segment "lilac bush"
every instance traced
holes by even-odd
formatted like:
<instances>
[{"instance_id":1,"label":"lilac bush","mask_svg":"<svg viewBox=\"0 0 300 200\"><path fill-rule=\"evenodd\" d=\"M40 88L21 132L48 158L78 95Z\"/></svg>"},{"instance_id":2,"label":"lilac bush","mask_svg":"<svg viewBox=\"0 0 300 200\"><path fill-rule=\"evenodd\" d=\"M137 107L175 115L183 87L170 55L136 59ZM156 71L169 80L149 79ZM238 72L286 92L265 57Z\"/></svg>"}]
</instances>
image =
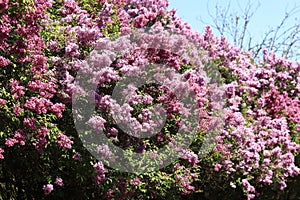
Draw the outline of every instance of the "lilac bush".
<instances>
[{"instance_id":1,"label":"lilac bush","mask_svg":"<svg viewBox=\"0 0 300 200\"><path fill-rule=\"evenodd\" d=\"M221 198L228 197L232 194L247 199L266 197L272 198L280 193L267 191L285 190L291 177L297 177L300 172L297 156L299 152L300 117L300 64L281 58L265 49L263 61L255 61L251 56L251 52L245 52L229 43L225 37L216 38L208 26L203 34L192 30L190 26L177 17L175 9L168 10L168 0L115 0L105 1L99 0L61 1L28 0L30 1L0 1L0 75L1 79L0 102L0 192L3 199L55 199L59 198L80 199L155 199L202 198L214 199L215 191L221 192ZM150 64L170 67L185 78L187 84L176 85L177 94L190 89L195 93L195 100L199 109L197 114L201 119L197 125L197 134L189 148L184 150L179 159L161 169L142 173L130 173L118 171L106 165L104 161L96 158L84 147L74 124L79 119L73 119L72 110L72 97L75 93L85 95L76 84L76 76L80 71L97 76L94 81L98 86L97 92L88 95L95 101L96 109L87 124L92 130L100 130L117 146L127 151L129 158L132 153L150 152L154 160L158 156L156 150L172 143L184 116L190 113L176 97L175 93L162 85L149 84L142 87L127 85L123 95L127 103L119 107L113 97L113 89L123 77L138 74ZM216 107L208 96L213 92L208 86L208 76L195 68L200 62L207 72L215 65L221 75L224 91L226 95L224 113L224 125L215 137L212 151L205 153L205 157L200 157L205 136L212 127L211 111ZM121 38L132 32L144 32L149 30L158 33L145 38L145 44L151 44L153 48L140 49ZM199 47L198 51L183 49L184 45L175 43L170 37L176 38L176 34L184 37ZM108 146L96 146L97 150L104 158L114 160L113 154ZM156 135L146 138L138 138L133 135L141 132L146 134L158 127L163 128ZM162 50L162 46L176 50L177 54ZM116 120L125 126L118 127L112 116L119 116ZM192 60L189 56L202 54L199 59ZM165 119L156 117L163 113L167 115ZM159 126L164 122L165 126Z\"/></svg>"}]
</instances>

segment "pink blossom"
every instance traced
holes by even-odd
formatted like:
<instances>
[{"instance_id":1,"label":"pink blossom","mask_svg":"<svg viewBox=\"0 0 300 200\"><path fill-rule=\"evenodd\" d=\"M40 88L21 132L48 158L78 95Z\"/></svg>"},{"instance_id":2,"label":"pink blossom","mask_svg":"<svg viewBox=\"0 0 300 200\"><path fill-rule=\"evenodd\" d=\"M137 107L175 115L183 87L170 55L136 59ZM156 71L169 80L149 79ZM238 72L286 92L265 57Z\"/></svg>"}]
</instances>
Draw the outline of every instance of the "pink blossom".
<instances>
[{"instance_id":1,"label":"pink blossom","mask_svg":"<svg viewBox=\"0 0 300 200\"><path fill-rule=\"evenodd\" d=\"M106 193L106 197L108 198L116 191L112 189L108 189Z\"/></svg>"},{"instance_id":2,"label":"pink blossom","mask_svg":"<svg viewBox=\"0 0 300 200\"><path fill-rule=\"evenodd\" d=\"M9 59L5 58L2 56L0 56L0 67L4 67L9 65L11 61ZM1 7L1 2L0 5L0 12L2 10Z\"/></svg>"},{"instance_id":3,"label":"pink blossom","mask_svg":"<svg viewBox=\"0 0 300 200\"><path fill-rule=\"evenodd\" d=\"M7 101L4 99L0 98L0 106L4 106L5 105Z\"/></svg>"},{"instance_id":4,"label":"pink blossom","mask_svg":"<svg viewBox=\"0 0 300 200\"><path fill-rule=\"evenodd\" d=\"M24 118L23 122L23 126L24 125L29 128L33 130L35 130L37 128L35 123L36 121L37 120L33 117L31 118Z\"/></svg>"},{"instance_id":5,"label":"pink blossom","mask_svg":"<svg viewBox=\"0 0 300 200\"><path fill-rule=\"evenodd\" d=\"M114 128L109 128L107 132L107 135L112 137L116 137L118 134L118 130L117 129L113 127Z\"/></svg>"},{"instance_id":6,"label":"pink blossom","mask_svg":"<svg viewBox=\"0 0 300 200\"><path fill-rule=\"evenodd\" d=\"M97 184L98 182L98 185L101 181L105 180L105 174L107 171L106 167L105 169L103 162L102 164L102 161L97 162L94 166L93 166L96 172L96 175L95 180Z\"/></svg>"},{"instance_id":7,"label":"pink blossom","mask_svg":"<svg viewBox=\"0 0 300 200\"><path fill-rule=\"evenodd\" d=\"M59 133L57 137L57 142L60 147L63 148L71 149L72 147L73 141L67 136L61 133Z\"/></svg>"},{"instance_id":8,"label":"pink blossom","mask_svg":"<svg viewBox=\"0 0 300 200\"><path fill-rule=\"evenodd\" d=\"M25 110L21 108L19 104L15 105L14 104L13 112L16 116L20 116L20 113L24 111Z\"/></svg>"},{"instance_id":9,"label":"pink blossom","mask_svg":"<svg viewBox=\"0 0 300 200\"><path fill-rule=\"evenodd\" d=\"M34 142L33 145L38 152L42 154L43 153L44 153L43 147L45 147L48 143L47 139L43 137L38 137L37 141Z\"/></svg>"},{"instance_id":10,"label":"pink blossom","mask_svg":"<svg viewBox=\"0 0 300 200\"><path fill-rule=\"evenodd\" d=\"M8 7L9 0L0 0L0 11L6 10Z\"/></svg>"},{"instance_id":11,"label":"pink blossom","mask_svg":"<svg viewBox=\"0 0 300 200\"><path fill-rule=\"evenodd\" d=\"M195 177L194 174L191 173L189 169L185 169L185 173L182 175L176 175L176 180L178 183L179 187L183 189L183 192L181 192L185 195L190 193L195 190L195 187L191 185L192 183L193 178L195 181ZM183 169L185 168L182 165Z\"/></svg>"},{"instance_id":12,"label":"pink blossom","mask_svg":"<svg viewBox=\"0 0 300 200\"><path fill-rule=\"evenodd\" d=\"M20 82L16 80L11 80L9 84L11 89L11 92L15 99L17 99L25 94L25 88L24 86L20 86L19 84Z\"/></svg>"},{"instance_id":13,"label":"pink blossom","mask_svg":"<svg viewBox=\"0 0 300 200\"><path fill-rule=\"evenodd\" d=\"M20 145L23 145L21 146L25 145L25 141L24 140L28 137L22 129L19 129L15 131L14 134L14 139L16 139Z\"/></svg>"},{"instance_id":14,"label":"pink blossom","mask_svg":"<svg viewBox=\"0 0 300 200\"><path fill-rule=\"evenodd\" d=\"M194 153L195 152L189 150L185 150L183 154L180 157L188 161L188 162L191 166L195 166L199 163L198 156L198 155Z\"/></svg>"},{"instance_id":15,"label":"pink blossom","mask_svg":"<svg viewBox=\"0 0 300 200\"><path fill-rule=\"evenodd\" d=\"M0 150L0 159L4 159L3 152L4 154L4 151L1 147Z\"/></svg>"},{"instance_id":16,"label":"pink blossom","mask_svg":"<svg viewBox=\"0 0 300 200\"><path fill-rule=\"evenodd\" d=\"M104 160L109 160L113 162L115 159L115 157L111 151L108 145L98 145L96 148L96 150L99 155L99 159Z\"/></svg>"},{"instance_id":17,"label":"pink blossom","mask_svg":"<svg viewBox=\"0 0 300 200\"><path fill-rule=\"evenodd\" d=\"M62 113L65 108L65 105L61 103L57 103L53 105L52 105L50 109L49 110L53 113L59 118L63 117L62 116Z\"/></svg>"},{"instance_id":18,"label":"pink blossom","mask_svg":"<svg viewBox=\"0 0 300 200\"><path fill-rule=\"evenodd\" d=\"M45 98L52 98L56 92L57 86L53 81L55 80L51 80L47 82L42 82L41 80L37 79L28 82L28 88L32 91L38 91L40 95L44 97Z\"/></svg>"},{"instance_id":19,"label":"pink blossom","mask_svg":"<svg viewBox=\"0 0 300 200\"><path fill-rule=\"evenodd\" d=\"M217 163L214 168L214 171L218 172L222 167L223 166Z\"/></svg>"},{"instance_id":20,"label":"pink blossom","mask_svg":"<svg viewBox=\"0 0 300 200\"><path fill-rule=\"evenodd\" d=\"M33 110L39 114L43 114L47 113L48 110L52 108L50 107L54 104L49 100L44 98L32 97L31 98L27 100L24 106L29 109Z\"/></svg>"},{"instance_id":21,"label":"pink blossom","mask_svg":"<svg viewBox=\"0 0 300 200\"><path fill-rule=\"evenodd\" d=\"M41 127L43 128L38 129L38 134L40 137L44 137L48 136L49 132L49 129L45 127Z\"/></svg>"},{"instance_id":22,"label":"pink blossom","mask_svg":"<svg viewBox=\"0 0 300 200\"><path fill-rule=\"evenodd\" d=\"M140 178L133 178L130 183L131 185L138 186L142 183L141 182Z\"/></svg>"},{"instance_id":23,"label":"pink blossom","mask_svg":"<svg viewBox=\"0 0 300 200\"><path fill-rule=\"evenodd\" d=\"M49 195L53 190L54 189L52 184L48 184L43 186L44 193L45 195Z\"/></svg>"},{"instance_id":24,"label":"pink blossom","mask_svg":"<svg viewBox=\"0 0 300 200\"><path fill-rule=\"evenodd\" d=\"M11 147L15 145L17 142L18 144L18 140L14 138L7 138L5 144L7 147Z\"/></svg>"},{"instance_id":25,"label":"pink blossom","mask_svg":"<svg viewBox=\"0 0 300 200\"><path fill-rule=\"evenodd\" d=\"M80 54L78 50L79 47L78 46L76 43L71 43L67 45L65 49L66 55L66 56L71 58L75 57L74 58L79 56Z\"/></svg>"},{"instance_id":26,"label":"pink blossom","mask_svg":"<svg viewBox=\"0 0 300 200\"><path fill-rule=\"evenodd\" d=\"M35 55L33 58L33 62L31 70L33 75L37 75L46 74L48 70L48 67L46 63L47 63L47 57L46 57L42 55Z\"/></svg>"},{"instance_id":27,"label":"pink blossom","mask_svg":"<svg viewBox=\"0 0 300 200\"><path fill-rule=\"evenodd\" d=\"M72 157L73 159L78 161L82 161L82 158L80 153L76 152Z\"/></svg>"},{"instance_id":28,"label":"pink blossom","mask_svg":"<svg viewBox=\"0 0 300 200\"><path fill-rule=\"evenodd\" d=\"M104 126L104 125L106 122L106 120L99 116L94 116L90 118L87 123L94 129L97 130L101 130L99 131L103 130Z\"/></svg>"},{"instance_id":29,"label":"pink blossom","mask_svg":"<svg viewBox=\"0 0 300 200\"><path fill-rule=\"evenodd\" d=\"M59 186L63 186L64 184L63 183L63 179L58 177L57 179L56 177L55 184Z\"/></svg>"}]
</instances>

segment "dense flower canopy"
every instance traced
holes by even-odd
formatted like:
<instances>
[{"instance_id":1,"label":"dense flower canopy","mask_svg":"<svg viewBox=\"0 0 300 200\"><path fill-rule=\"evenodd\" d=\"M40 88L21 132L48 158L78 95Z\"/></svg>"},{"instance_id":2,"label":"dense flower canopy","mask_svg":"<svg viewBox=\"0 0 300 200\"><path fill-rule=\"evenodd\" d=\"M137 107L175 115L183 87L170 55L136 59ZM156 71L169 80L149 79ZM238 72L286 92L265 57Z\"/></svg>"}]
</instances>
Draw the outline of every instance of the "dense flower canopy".
<instances>
[{"instance_id":1,"label":"dense flower canopy","mask_svg":"<svg viewBox=\"0 0 300 200\"><path fill-rule=\"evenodd\" d=\"M241 188L248 200L265 193L265 187L273 189L284 189L287 185L287 179L300 174L296 158L299 152L300 116L300 63L294 63L265 50L263 60L255 61L251 56L251 52L245 52L231 44L224 37L215 38L209 25L203 34L192 30L190 26L177 17L175 9L168 10L168 0L116 0L104 1L100 0L60 1L32 0L20 0L16 1L0 1L0 140L0 188L4 198L66 198L74 196L78 198L139 199L179 198L183 195L201 195L199 191L210 189L207 183L216 188ZM200 122L196 139L178 160L160 170L146 173L123 173L107 166L100 160L95 159L83 146L76 130L72 116L72 95L77 91L76 76L79 71L91 72L93 67L86 65L87 58L97 69L96 73L99 89L94 95L96 103L96 113L88 121L88 125L93 129L103 130L106 136L117 145L127 151L141 153L150 150L155 157L155 149L170 143L180 123L180 117L185 111L181 103L175 100L173 93L160 86L147 86L143 88L127 87L128 103L121 107L116 106L112 98L112 89L123 76L138 73L147 64L161 64L168 66L184 76L196 95L196 101L201 110L200 116L209 120L209 114L213 106L207 96L210 92L207 86L206 77L188 59L182 58L180 51L176 54L158 49L142 49L119 42L113 47L123 54L112 51L109 41L114 40L133 31L145 31L151 29L162 33L162 37L152 38L167 46L175 45L163 33L171 32L182 35L199 47L204 54L199 62L217 67L221 75L226 99L224 125L215 138L214 147L205 158L198 157L200 147L207 129L205 122ZM136 132L150 132L156 125L156 121L151 117L154 103L164 105L167 113L166 125L161 132L151 138L143 139L130 136L115 125L111 118L112 113L118 113L126 124L133 123ZM112 155L108 146L102 146L97 150L109 159Z\"/></svg>"}]
</instances>

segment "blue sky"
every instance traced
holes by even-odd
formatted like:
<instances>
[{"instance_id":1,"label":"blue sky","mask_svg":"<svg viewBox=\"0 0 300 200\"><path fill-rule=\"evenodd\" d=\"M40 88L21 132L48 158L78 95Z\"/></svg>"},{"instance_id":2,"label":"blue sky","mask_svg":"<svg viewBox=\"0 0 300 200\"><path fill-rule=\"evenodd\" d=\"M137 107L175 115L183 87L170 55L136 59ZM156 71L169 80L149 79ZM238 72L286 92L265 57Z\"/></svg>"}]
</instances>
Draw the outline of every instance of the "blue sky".
<instances>
[{"instance_id":1,"label":"blue sky","mask_svg":"<svg viewBox=\"0 0 300 200\"><path fill-rule=\"evenodd\" d=\"M231 11L239 11L242 9L244 9L248 2L248 0L208 0L169 0L170 4L169 8L177 8L177 16L181 17L185 21L189 22L193 29L202 32L205 26L205 23L201 22L200 18L208 24L212 24L212 21L208 11L212 13L215 12L214 8L217 3L222 6L226 6L231 1ZM256 5L260 4L260 6L254 15L249 25L249 30L255 41L258 41L269 28L278 26L285 14L285 12L290 10L296 6L300 6L300 0L250 0L252 4ZM298 9L299 12L295 15L293 19L289 21L287 25L291 25L295 22L294 18L298 15L300 18L300 9ZM300 21L298 18L298 24Z\"/></svg>"}]
</instances>

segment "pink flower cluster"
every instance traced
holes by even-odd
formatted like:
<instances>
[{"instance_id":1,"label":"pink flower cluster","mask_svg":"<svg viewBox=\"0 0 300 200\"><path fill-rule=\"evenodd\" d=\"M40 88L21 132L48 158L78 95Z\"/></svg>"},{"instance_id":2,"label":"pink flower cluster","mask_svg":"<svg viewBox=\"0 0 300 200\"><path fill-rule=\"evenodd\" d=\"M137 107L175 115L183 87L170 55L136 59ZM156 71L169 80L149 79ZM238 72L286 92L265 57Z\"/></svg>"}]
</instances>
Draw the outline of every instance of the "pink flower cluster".
<instances>
[{"instance_id":1,"label":"pink flower cluster","mask_svg":"<svg viewBox=\"0 0 300 200\"><path fill-rule=\"evenodd\" d=\"M52 102L48 99L44 98L32 97L31 98L27 100L24 106L26 107L24 108L30 109L34 111L38 114L43 114L47 113L47 112L50 108L52 104Z\"/></svg>"},{"instance_id":2,"label":"pink flower cluster","mask_svg":"<svg viewBox=\"0 0 300 200\"><path fill-rule=\"evenodd\" d=\"M43 190L45 195L49 195L54 189L54 185L50 183L49 184L43 185ZM58 176L55 180L55 184L62 187L64 185L63 183L63 179L59 177Z\"/></svg>"},{"instance_id":3,"label":"pink flower cluster","mask_svg":"<svg viewBox=\"0 0 300 200\"><path fill-rule=\"evenodd\" d=\"M45 127L43 127L37 130L38 133L36 139L36 140L33 144L33 145L38 152L40 153L44 153L43 147L44 148L48 143L47 138L49 134L49 129Z\"/></svg>"},{"instance_id":4,"label":"pink flower cluster","mask_svg":"<svg viewBox=\"0 0 300 200\"><path fill-rule=\"evenodd\" d=\"M188 162L191 166L195 166L199 163L198 156L198 155L194 153L195 152L189 150L185 150L181 157L183 159L187 160Z\"/></svg>"},{"instance_id":5,"label":"pink flower cluster","mask_svg":"<svg viewBox=\"0 0 300 200\"><path fill-rule=\"evenodd\" d=\"M181 169L185 169L185 171L184 174L176 175L176 181L179 187L183 189L183 192L181 192L185 195L189 194L195 190L196 189L192 184L192 182L197 180L197 174L195 173L191 173L189 168L186 169L183 167L185 166L181 166L178 164L177 163L174 167L174 169L175 171Z\"/></svg>"},{"instance_id":6,"label":"pink flower cluster","mask_svg":"<svg viewBox=\"0 0 300 200\"><path fill-rule=\"evenodd\" d=\"M49 111L56 115L56 116L60 118L62 117L62 113L65 107L65 105L61 103L57 103L53 104L50 100L45 98L31 97L31 98L27 100L24 106L25 106L25 108L35 111L38 114L45 114Z\"/></svg>"},{"instance_id":7,"label":"pink flower cluster","mask_svg":"<svg viewBox=\"0 0 300 200\"><path fill-rule=\"evenodd\" d=\"M58 145L62 148L71 149L72 147L73 141L67 136L61 133L59 133L57 137L57 141Z\"/></svg>"},{"instance_id":8,"label":"pink flower cluster","mask_svg":"<svg viewBox=\"0 0 300 200\"><path fill-rule=\"evenodd\" d=\"M138 186L142 183L140 179L141 178L133 178L131 182L130 183L131 185Z\"/></svg>"},{"instance_id":9,"label":"pink flower cluster","mask_svg":"<svg viewBox=\"0 0 300 200\"><path fill-rule=\"evenodd\" d=\"M4 151L1 147L0 150L0 159L4 159L3 152L4 154Z\"/></svg>"},{"instance_id":10,"label":"pink flower cluster","mask_svg":"<svg viewBox=\"0 0 300 200\"><path fill-rule=\"evenodd\" d=\"M300 123L300 115L299 117L300 109L300 105L298 97L294 98L295 99L290 98L288 93L286 91L281 94L280 93L275 87L271 87L271 89L265 96L265 101L264 103L267 108L268 115L269 114L278 117L285 115L286 115L291 122L296 123Z\"/></svg>"},{"instance_id":11,"label":"pink flower cluster","mask_svg":"<svg viewBox=\"0 0 300 200\"><path fill-rule=\"evenodd\" d=\"M52 184L48 184L43 186L44 193L45 195L49 195L54 189Z\"/></svg>"},{"instance_id":12,"label":"pink flower cluster","mask_svg":"<svg viewBox=\"0 0 300 200\"><path fill-rule=\"evenodd\" d=\"M104 164L101 161L97 162L95 165L94 163L94 168L96 172L95 180L97 184L98 182L98 185L101 181L105 180L105 174L107 171L107 170L104 166Z\"/></svg>"},{"instance_id":13,"label":"pink flower cluster","mask_svg":"<svg viewBox=\"0 0 300 200\"><path fill-rule=\"evenodd\" d=\"M40 95L44 97L45 98L52 98L56 92L57 86L54 82L50 82L52 81L45 83L47 82L42 82L41 80L37 79L28 82L28 87L30 90L31 91L38 91Z\"/></svg>"},{"instance_id":14,"label":"pink flower cluster","mask_svg":"<svg viewBox=\"0 0 300 200\"><path fill-rule=\"evenodd\" d=\"M63 179L59 177L57 179L56 177L55 184L62 187L64 184L63 183Z\"/></svg>"},{"instance_id":15,"label":"pink flower cluster","mask_svg":"<svg viewBox=\"0 0 300 200\"><path fill-rule=\"evenodd\" d=\"M25 145L25 141L24 141L27 137L27 136L24 132L23 130L19 129L14 132L14 137L12 138L7 138L5 144L7 147L11 147L14 146L14 145L19 143L22 147L23 146Z\"/></svg>"},{"instance_id":16,"label":"pink flower cluster","mask_svg":"<svg viewBox=\"0 0 300 200\"><path fill-rule=\"evenodd\" d=\"M93 129L102 131L104 127L106 120L99 116L93 116L95 117L90 118L88 122L87 122Z\"/></svg>"},{"instance_id":17,"label":"pink flower cluster","mask_svg":"<svg viewBox=\"0 0 300 200\"><path fill-rule=\"evenodd\" d=\"M0 56L0 66L4 67L9 65L10 64L10 60L6 58L5 58L2 56Z\"/></svg>"},{"instance_id":18,"label":"pink flower cluster","mask_svg":"<svg viewBox=\"0 0 300 200\"><path fill-rule=\"evenodd\" d=\"M7 101L4 99L0 98L0 106L4 106L5 105Z\"/></svg>"},{"instance_id":19,"label":"pink flower cluster","mask_svg":"<svg viewBox=\"0 0 300 200\"><path fill-rule=\"evenodd\" d=\"M19 81L15 80L11 80L10 83L11 92L15 99L17 99L25 94L25 88L24 86L20 86L19 83Z\"/></svg>"}]
</instances>

